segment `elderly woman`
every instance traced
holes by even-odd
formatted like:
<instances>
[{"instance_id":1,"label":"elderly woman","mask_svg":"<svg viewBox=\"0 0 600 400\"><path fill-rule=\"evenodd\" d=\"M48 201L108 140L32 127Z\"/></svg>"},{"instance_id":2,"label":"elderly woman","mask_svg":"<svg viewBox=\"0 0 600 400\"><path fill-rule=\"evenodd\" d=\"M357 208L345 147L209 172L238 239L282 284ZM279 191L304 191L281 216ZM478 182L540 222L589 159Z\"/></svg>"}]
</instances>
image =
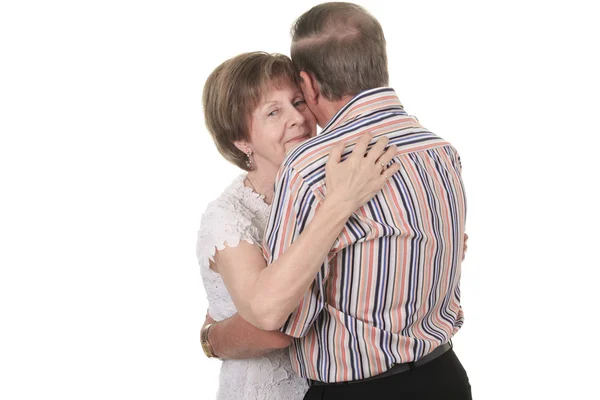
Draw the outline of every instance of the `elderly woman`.
<instances>
[{"instance_id":1,"label":"elderly woman","mask_svg":"<svg viewBox=\"0 0 600 400\"><path fill-rule=\"evenodd\" d=\"M293 147L316 134L316 120L308 109L296 82L296 75L290 60L286 56L255 52L240 55L225 62L215 69L206 82L203 95L204 113L207 127L219 151L223 157L245 171L214 201L209 204L202 218L198 239L197 253L209 304L209 317L222 322L205 324L200 334L203 347L208 356L224 358L221 368L218 398L237 400L268 399L302 399L307 389L306 381L294 375L286 348L292 339L279 332L256 329L276 329L297 306L350 215L379 191L389 177L397 171L397 164L385 169L395 151L393 147L384 152L388 140L380 140L366 153L371 136L366 134L345 161L340 162L344 144L332 151L327 165L325 200L299 238L281 258L267 267L261 248L265 226L268 218L276 174L286 155ZM217 328L228 334L212 335ZM264 315L273 316L265 320Z\"/></svg>"}]
</instances>

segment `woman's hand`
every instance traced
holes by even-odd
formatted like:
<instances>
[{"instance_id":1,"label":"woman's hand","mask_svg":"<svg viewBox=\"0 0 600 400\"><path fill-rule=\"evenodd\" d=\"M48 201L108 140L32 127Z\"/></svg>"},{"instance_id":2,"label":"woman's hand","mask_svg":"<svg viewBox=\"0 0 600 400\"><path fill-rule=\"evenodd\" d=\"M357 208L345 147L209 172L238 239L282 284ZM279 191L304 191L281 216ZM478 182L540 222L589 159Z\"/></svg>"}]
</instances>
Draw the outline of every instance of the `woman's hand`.
<instances>
[{"instance_id":1,"label":"woman's hand","mask_svg":"<svg viewBox=\"0 0 600 400\"><path fill-rule=\"evenodd\" d=\"M463 258L462 256L462 260L466 259L465 258L466 254L468 248L467 243L469 237L466 232L464 235Z\"/></svg>"},{"instance_id":2,"label":"woman's hand","mask_svg":"<svg viewBox=\"0 0 600 400\"><path fill-rule=\"evenodd\" d=\"M327 191L326 198L342 207L346 207L349 214L355 211L375 196L383 187L389 178L399 170L399 164L395 163L388 167L389 163L398 151L394 144L385 150L389 140L386 136L379 139L367 153L367 148L374 136L369 132L358 140L352 153L342 163L341 158L347 143L341 142L332 149L326 167L326 187Z\"/></svg>"}]
</instances>

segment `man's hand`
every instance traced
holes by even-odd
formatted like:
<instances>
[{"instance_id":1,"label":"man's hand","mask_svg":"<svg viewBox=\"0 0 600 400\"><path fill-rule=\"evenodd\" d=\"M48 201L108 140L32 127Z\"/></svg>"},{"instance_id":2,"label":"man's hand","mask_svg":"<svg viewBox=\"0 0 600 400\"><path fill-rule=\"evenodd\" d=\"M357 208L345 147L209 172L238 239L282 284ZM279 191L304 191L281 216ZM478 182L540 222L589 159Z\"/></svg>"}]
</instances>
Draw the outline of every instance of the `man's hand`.
<instances>
[{"instance_id":1,"label":"man's hand","mask_svg":"<svg viewBox=\"0 0 600 400\"><path fill-rule=\"evenodd\" d=\"M292 341L291 337L277 331L262 331L241 318L237 313L230 317L221 321L215 321L207 312L203 326L213 323L215 324L210 329L208 339L215 355L220 359L247 359L262 356L274 350L288 347Z\"/></svg>"}]
</instances>

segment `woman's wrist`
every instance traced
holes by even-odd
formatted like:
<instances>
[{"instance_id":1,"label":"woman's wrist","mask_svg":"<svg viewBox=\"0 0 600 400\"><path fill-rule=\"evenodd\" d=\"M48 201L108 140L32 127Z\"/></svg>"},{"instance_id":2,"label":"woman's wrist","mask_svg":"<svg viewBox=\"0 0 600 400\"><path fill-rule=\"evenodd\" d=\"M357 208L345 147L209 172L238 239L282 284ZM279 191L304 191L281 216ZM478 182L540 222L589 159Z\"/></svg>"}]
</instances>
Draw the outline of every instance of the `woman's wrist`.
<instances>
[{"instance_id":1,"label":"woman's wrist","mask_svg":"<svg viewBox=\"0 0 600 400\"><path fill-rule=\"evenodd\" d=\"M331 219L335 222L345 223L348 219L358 207L355 206L354 202L339 197L334 194L330 194L332 195L327 195L322 205L323 211L327 213Z\"/></svg>"}]
</instances>

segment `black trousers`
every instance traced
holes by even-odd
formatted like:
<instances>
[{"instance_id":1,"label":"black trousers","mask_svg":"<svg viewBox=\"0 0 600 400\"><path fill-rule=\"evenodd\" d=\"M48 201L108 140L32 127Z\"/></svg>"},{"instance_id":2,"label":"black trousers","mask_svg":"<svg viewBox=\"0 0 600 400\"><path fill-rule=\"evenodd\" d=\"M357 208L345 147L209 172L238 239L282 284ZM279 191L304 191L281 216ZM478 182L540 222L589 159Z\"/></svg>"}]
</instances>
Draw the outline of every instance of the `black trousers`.
<instances>
[{"instance_id":1,"label":"black trousers","mask_svg":"<svg viewBox=\"0 0 600 400\"><path fill-rule=\"evenodd\" d=\"M387 377L361 382L345 383L321 386L322 385L312 386L305 395L304 400L337 400L368 399L373 400L377 399L420 400L472 400L471 389L466 372L452 349L424 365L417 367L405 372Z\"/></svg>"}]
</instances>

